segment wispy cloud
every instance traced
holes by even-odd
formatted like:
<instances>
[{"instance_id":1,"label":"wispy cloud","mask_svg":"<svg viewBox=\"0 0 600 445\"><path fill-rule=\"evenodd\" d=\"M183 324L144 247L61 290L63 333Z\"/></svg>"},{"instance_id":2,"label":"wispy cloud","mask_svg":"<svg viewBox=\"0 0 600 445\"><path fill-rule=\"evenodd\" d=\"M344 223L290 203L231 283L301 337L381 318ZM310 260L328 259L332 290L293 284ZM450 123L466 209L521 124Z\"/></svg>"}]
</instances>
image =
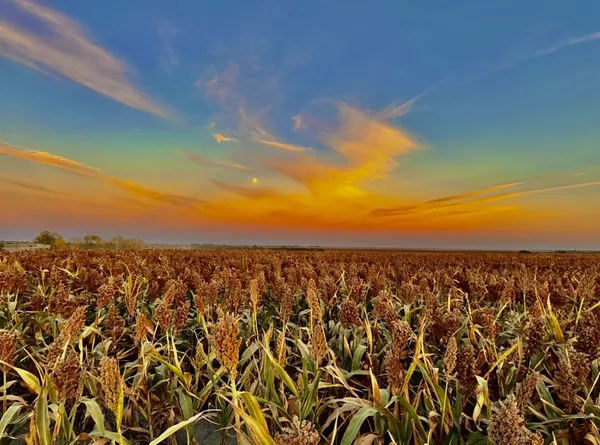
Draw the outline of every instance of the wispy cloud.
<instances>
[{"instance_id":1,"label":"wispy cloud","mask_svg":"<svg viewBox=\"0 0 600 445\"><path fill-rule=\"evenodd\" d=\"M168 111L136 88L127 77L127 66L106 50L92 42L80 26L73 20L64 14L46 6L39 5L32 0L13 0L21 15L25 14L38 21L44 26L27 26L0 20L0 55L44 73L53 73L72 80L130 107L163 117L167 117Z\"/></svg>"},{"instance_id":2,"label":"wispy cloud","mask_svg":"<svg viewBox=\"0 0 600 445\"><path fill-rule=\"evenodd\" d=\"M43 193L58 196L62 196L64 197L71 196L71 194L58 190L31 183L2 175L0 175L0 182L31 191Z\"/></svg>"},{"instance_id":3,"label":"wispy cloud","mask_svg":"<svg viewBox=\"0 0 600 445\"><path fill-rule=\"evenodd\" d=\"M394 104L389 105L385 108L376 114L376 118L384 120L391 120L396 118L401 117L411 112L415 104L421 99L435 90L441 85L443 84L444 80L442 80L430 86L420 93L407 101L398 105Z\"/></svg>"},{"instance_id":4,"label":"wispy cloud","mask_svg":"<svg viewBox=\"0 0 600 445\"><path fill-rule=\"evenodd\" d=\"M536 52L535 56L543 56L551 54L565 47L587 43L595 41L600 40L600 32L595 32L589 34L564 40L551 47Z\"/></svg>"},{"instance_id":5,"label":"wispy cloud","mask_svg":"<svg viewBox=\"0 0 600 445\"><path fill-rule=\"evenodd\" d=\"M302 115L300 114L292 117L293 125L293 130L297 131L304 128L304 120Z\"/></svg>"},{"instance_id":6,"label":"wispy cloud","mask_svg":"<svg viewBox=\"0 0 600 445\"><path fill-rule=\"evenodd\" d=\"M224 142L238 142L238 139L231 137L226 136L221 133L213 133L213 136L216 141L220 144Z\"/></svg>"},{"instance_id":7,"label":"wispy cloud","mask_svg":"<svg viewBox=\"0 0 600 445\"><path fill-rule=\"evenodd\" d=\"M370 213L374 216L382 217L413 213L429 209L437 209L452 206L452 202L488 194L492 192L516 187L525 183L523 182L514 182L512 183L502 184L454 195L438 198L414 205L405 205L388 208L375 209Z\"/></svg>"},{"instance_id":8,"label":"wispy cloud","mask_svg":"<svg viewBox=\"0 0 600 445\"><path fill-rule=\"evenodd\" d=\"M221 189L231 193L233 193L248 199L258 199L273 198L281 195L275 188L271 187L256 187L258 186L248 187L230 184L215 180L211 181Z\"/></svg>"},{"instance_id":9,"label":"wispy cloud","mask_svg":"<svg viewBox=\"0 0 600 445\"><path fill-rule=\"evenodd\" d=\"M174 68L178 68L180 63L179 58L173 46L173 37L180 34L180 30L172 23L167 21L160 21L157 28L160 44L159 43L160 59L160 64L164 71L172 76Z\"/></svg>"},{"instance_id":10,"label":"wispy cloud","mask_svg":"<svg viewBox=\"0 0 600 445\"><path fill-rule=\"evenodd\" d=\"M198 153L182 152L181 155L191 161L198 165L206 167L206 166L230 168L244 171L248 170L248 167L238 163L232 161L212 158L203 155Z\"/></svg>"},{"instance_id":11,"label":"wispy cloud","mask_svg":"<svg viewBox=\"0 0 600 445\"><path fill-rule=\"evenodd\" d=\"M253 141L270 140L276 139L266 128L262 118L255 114L249 112L243 107L241 107L237 110L239 118L239 125L240 133Z\"/></svg>"},{"instance_id":12,"label":"wispy cloud","mask_svg":"<svg viewBox=\"0 0 600 445\"><path fill-rule=\"evenodd\" d=\"M39 151L18 149L7 145L0 145L0 154L62 169L78 175L96 179L115 186L144 198L164 204L168 204L189 207L202 207L206 202L197 199L159 191L143 186L134 182L112 177L103 173L100 169L72 160L46 152Z\"/></svg>"},{"instance_id":13,"label":"wispy cloud","mask_svg":"<svg viewBox=\"0 0 600 445\"><path fill-rule=\"evenodd\" d=\"M100 169L57 155L46 152L16 148L8 145L0 145L0 154L6 155L42 164L48 165L66 170L88 176L90 176L101 173Z\"/></svg>"},{"instance_id":14,"label":"wispy cloud","mask_svg":"<svg viewBox=\"0 0 600 445\"><path fill-rule=\"evenodd\" d=\"M206 204L204 201L189 197L175 194L161 192L141 185L131 181L123 180L118 178L106 176L102 176L100 179L133 193L141 197L155 201L160 203L173 205L192 208L200 208Z\"/></svg>"},{"instance_id":15,"label":"wispy cloud","mask_svg":"<svg viewBox=\"0 0 600 445\"><path fill-rule=\"evenodd\" d=\"M512 192L480 197L479 196L503 189L511 188L526 184L528 182L519 182L495 186L483 189L447 197L431 200L415 206L401 206L390 208L378 208L371 211L370 214L376 217L383 217L400 216L414 214L419 214L442 211L452 208L468 206L473 206L507 200L525 196L553 192L575 189L600 186L600 181L589 181L585 182L536 188L531 189L519 190ZM465 199L473 197L476 199Z\"/></svg>"},{"instance_id":16,"label":"wispy cloud","mask_svg":"<svg viewBox=\"0 0 600 445\"><path fill-rule=\"evenodd\" d=\"M217 100L223 106L237 108L245 105L245 101L244 97L239 90L239 82L240 70L238 65L234 63L230 63L223 71L218 71L211 67L205 77L206 79L199 79L195 84L196 87L204 90L208 98Z\"/></svg>"},{"instance_id":17,"label":"wispy cloud","mask_svg":"<svg viewBox=\"0 0 600 445\"><path fill-rule=\"evenodd\" d=\"M302 152L312 150L308 147L306 147L290 144L275 141L262 140L258 141L262 144L283 150L291 152Z\"/></svg>"}]
</instances>

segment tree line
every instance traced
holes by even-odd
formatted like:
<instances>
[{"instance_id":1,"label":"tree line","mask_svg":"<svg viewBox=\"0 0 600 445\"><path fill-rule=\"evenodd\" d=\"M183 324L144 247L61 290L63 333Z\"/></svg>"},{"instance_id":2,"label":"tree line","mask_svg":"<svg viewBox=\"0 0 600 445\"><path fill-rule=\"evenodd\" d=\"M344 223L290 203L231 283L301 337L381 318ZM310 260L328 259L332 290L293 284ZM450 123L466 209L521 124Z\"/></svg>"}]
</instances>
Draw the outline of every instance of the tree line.
<instances>
[{"instance_id":1,"label":"tree line","mask_svg":"<svg viewBox=\"0 0 600 445\"><path fill-rule=\"evenodd\" d=\"M96 235L86 235L80 238L71 238L67 241L59 233L47 231L43 231L33 239L33 243L48 245L55 249L68 248L106 249L133 249L147 247L144 240L133 238L125 238L120 236L104 239Z\"/></svg>"}]
</instances>

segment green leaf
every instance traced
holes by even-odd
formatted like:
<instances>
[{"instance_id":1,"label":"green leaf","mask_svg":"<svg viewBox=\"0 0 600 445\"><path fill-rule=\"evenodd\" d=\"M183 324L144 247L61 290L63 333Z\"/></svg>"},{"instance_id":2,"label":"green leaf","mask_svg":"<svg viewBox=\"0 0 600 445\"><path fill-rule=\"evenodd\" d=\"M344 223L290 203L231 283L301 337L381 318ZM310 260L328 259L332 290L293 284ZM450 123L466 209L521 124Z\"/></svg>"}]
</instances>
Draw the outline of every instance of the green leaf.
<instances>
[{"instance_id":1,"label":"green leaf","mask_svg":"<svg viewBox=\"0 0 600 445\"><path fill-rule=\"evenodd\" d=\"M125 438L121 436L117 433L109 431L105 431L103 435L100 437L105 438L120 444L121 445L131 445L129 441ZM89 434L93 437L96 436L100 436L100 433L97 431L93 431L93 432Z\"/></svg>"},{"instance_id":2,"label":"green leaf","mask_svg":"<svg viewBox=\"0 0 600 445\"><path fill-rule=\"evenodd\" d=\"M360 369L360 365L362 361L362 358L367 349L366 345L362 344L358 345L354 352L352 362L352 371L355 371Z\"/></svg>"},{"instance_id":3,"label":"green leaf","mask_svg":"<svg viewBox=\"0 0 600 445\"><path fill-rule=\"evenodd\" d=\"M10 425L15 421L23 406L22 404L12 404L6 411L0 420L0 438L5 437L6 428Z\"/></svg>"},{"instance_id":4,"label":"green leaf","mask_svg":"<svg viewBox=\"0 0 600 445\"><path fill-rule=\"evenodd\" d=\"M315 376L313 382L308 386L309 390L304 392L304 397L302 402L300 418L301 421L307 418L315 403L321 377L321 372L318 370Z\"/></svg>"},{"instance_id":5,"label":"green leaf","mask_svg":"<svg viewBox=\"0 0 600 445\"><path fill-rule=\"evenodd\" d=\"M458 432L456 428L452 428L451 432L445 437L443 441L443 445L459 445L461 442L461 436L459 432Z\"/></svg>"},{"instance_id":6,"label":"green leaf","mask_svg":"<svg viewBox=\"0 0 600 445\"><path fill-rule=\"evenodd\" d=\"M124 394L123 383L121 380L119 383L119 395L118 397L116 413L115 414L117 427L119 431L121 427L122 423L124 408Z\"/></svg>"},{"instance_id":7,"label":"green leaf","mask_svg":"<svg viewBox=\"0 0 600 445\"><path fill-rule=\"evenodd\" d=\"M557 418L561 417L566 414L556 406L552 396L549 390L544 381L540 379L537 383L536 388L539 396L543 403L544 409L548 417L553 418Z\"/></svg>"},{"instance_id":8,"label":"green leaf","mask_svg":"<svg viewBox=\"0 0 600 445\"><path fill-rule=\"evenodd\" d=\"M252 432L260 442L261 444L270 445L276 445L275 441L269 433L260 422L260 421L253 417L247 414L244 410L237 406L233 404L231 406L236 413L241 417L248 426ZM152 443L149 445L158 445Z\"/></svg>"},{"instance_id":9,"label":"green leaf","mask_svg":"<svg viewBox=\"0 0 600 445\"><path fill-rule=\"evenodd\" d=\"M0 364L2 364L11 368L18 373L21 378L27 387L36 394L39 395L41 391L41 385L40 381L36 376L29 372L21 368L15 367L4 361L0 360Z\"/></svg>"},{"instance_id":10,"label":"green leaf","mask_svg":"<svg viewBox=\"0 0 600 445\"><path fill-rule=\"evenodd\" d=\"M246 362L259 348L257 344L256 343L252 343L242 354L239 362L242 364Z\"/></svg>"},{"instance_id":11,"label":"green leaf","mask_svg":"<svg viewBox=\"0 0 600 445\"><path fill-rule=\"evenodd\" d=\"M258 421L261 426L267 430L268 430L268 426L262 410L259 405L257 400L250 392L244 392L239 394L247 408L250 415L251 416Z\"/></svg>"},{"instance_id":12,"label":"green leaf","mask_svg":"<svg viewBox=\"0 0 600 445\"><path fill-rule=\"evenodd\" d=\"M298 390L294 382L287 372L283 368L274 358L270 352L267 348L263 346L263 348L272 365L275 369L278 375L289 390L297 397L299 396Z\"/></svg>"},{"instance_id":13,"label":"green leaf","mask_svg":"<svg viewBox=\"0 0 600 445\"><path fill-rule=\"evenodd\" d=\"M572 415L565 415L559 418L554 419L550 419L543 421L534 423L537 425L548 425L556 423L562 423L574 419L597 419L597 416L590 414L574 414Z\"/></svg>"},{"instance_id":14,"label":"green leaf","mask_svg":"<svg viewBox=\"0 0 600 445\"><path fill-rule=\"evenodd\" d=\"M52 441L50 430L50 418L48 409L47 392L47 386L44 386L37 400L35 410L35 414L36 426L40 443L42 445L51 445Z\"/></svg>"},{"instance_id":15,"label":"green leaf","mask_svg":"<svg viewBox=\"0 0 600 445\"><path fill-rule=\"evenodd\" d=\"M87 398L83 398L79 400L86 405L87 414L91 416L94 422L99 433L104 436L105 431L104 420L104 416L100 407L96 401L92 399Z\"/></svg>"},{"instance_id":16,"label":"green leaf","mask_svg":"<svg viewBox=\"0 0 600 445\"><path fill-rule=\"evenodd\" d=\"M350 422L341 441L340 445L352 445L359 433L362 425L367 418L373 416L378 412L377 408L373 407L364 407L359 409Z\"/></svg>"},{"instance_id":17,"label":"green leaf","mask_svg":"<svg viewBox=\"0 0 600 445\"><path fill-rule=\"evenodd\" d=\"M487 436L486 436L480 432L471 432L467 438L466 445L486 445L488 444L488 440Z\"/></svg>"},{"instance_id":18,"label":"green leaf","mask_svg":"<svg viewBox=\"0 0 600 445\"><path fill-rule=\"evenodd\" d=\"M177 424L172 426L166 430L159 436L148 445L157 445L181 429L189 425L194 423L205 414L201 412L192 417Z\"/></svg>"},{"instance_id":19,"label":"green leaf","mask_svg":"<svg viewBox=\"0 0 600 445\"><path fill-rule=\"evenodd\" d=\"M411 404L407 400L402 397L398 397L397 400L405 410L414 423L418 430L422 440L428 436L415 410Z\"/></svg>"},{"instance_id":20,"label":"green leaf","mask_svg":"<svg viewBox=\"0 0 600 445\"><path fill-rule=\"evenodd\" d=\"M308 347L302 340L298 339L297 341L297 345L301 353L303 359L307 361L308 363L312 363L312 360L310 352Z\"/></svg>"},{"instance_id":21,"label":"green leaf","mask_svg":"<svg viewBox=\"0 0 600 445\"><path fill-rule=\"evenodd\" d=\"M456 387L455 393L456 395L454 405L452 408L453 418L455 426L460 431L462 420L463 404L461 391L460 390L458 380L455 385Z\"/></svg>"},{"instance_id":22,"label":"green leaf","mask_svg":"<svg viewBox=\"0 0 600 445\"><path fill-rule=\"evenodd\" d=\"M157 353L156 355L151 356L154 358L164 365L179 378L183 384L187 387L188 381L186 377L182 371L177 367L172 364L166 359Z\"/></svg>"},{"instance_id":23,"label":"green leaf","mask_svg":"<svg viewBox=\"0 0 600 445\"><path fill-rule=\"evenodd\" d=\"M178 388L177 391L181 409L185 421L193 416L193 407L192 400L190 396L184 392L182 388Z\"/></svg>"}]
</instances>

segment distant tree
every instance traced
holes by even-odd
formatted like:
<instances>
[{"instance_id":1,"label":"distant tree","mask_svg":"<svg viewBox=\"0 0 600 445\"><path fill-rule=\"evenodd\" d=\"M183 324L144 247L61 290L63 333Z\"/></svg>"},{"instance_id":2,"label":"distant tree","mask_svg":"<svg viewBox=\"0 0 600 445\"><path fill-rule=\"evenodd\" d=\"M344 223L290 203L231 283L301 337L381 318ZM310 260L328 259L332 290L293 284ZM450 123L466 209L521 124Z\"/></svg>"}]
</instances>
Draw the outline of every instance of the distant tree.
<instances>
[{"instance_id":1,"label":"distant tree","mask_svg":"<svg viewBox=\"0 0 600 445\"><path fill-rule=\"evenodd\" d=\"M94 235L88 235L84 236L84 244L89 247L97 246L101 244L102 240L102 238L98 236Z\"/></svg>"},{"instance_id":2,"label":"distant tree","mask_svg":"<svg viewBox=\"0 0 600 445\"><path fill-rule=\"evenodd\" d=\"M57 238L55 234L48 231L42 231L33 241L34 243L48 245L53 246Z\"/></svg>"},{"instance_id":3,"label":"distant tree","mask_svg":"<svg viewBox=\"0 0 600 445\"><path fill-rule=\"evenodd\" d=\"M68 247L67 243L60 235L55 241L53 247L56 249L63 249Z\"/></svg>"},{"instance_id":4,"label":"distant tree","mask_svg":"<svg viewBox=\"0 0 600 445\"><path fill-rule=\"evenodd\" d=\"M121 236L116 236L105 241L104 244L106 248L115 249L136 249L143 248L147 245L144 240L133 238L125 238Z\"/></svg>"},{"instance_id":5,"label":"distant tree","mask_svg":"<svg viewBox=\"0 0 600 445\"><path fill-rule=\"evenodd\" d=\"M83 243L83 238L73 237L68 239L68 244L72 246L77 247L81 246Z\"/></svg>"},{"instance_id":6,"label":"distant tree","mask_svg":"<svg viewBox=\"0 0 600 445\"><path fill-rule=\"evenodd\" d=\"M126 240L126 244L128 248L137 249L145 248L146 242L140 239L132 238Z\"/></svg>"},{"instance_id":7,"label":"distant tree","mask_svg":"<svg viewBox=\"0 0 600 445\"><path fill-rule=\"evenodd\" d=\"M55 232L43 231L35 238L34 238L33 242L39 244L48 245L53 248L57 247L57 242L61 247L67 244L66 243L61 235Z\"/></svg>"}]
</instances>

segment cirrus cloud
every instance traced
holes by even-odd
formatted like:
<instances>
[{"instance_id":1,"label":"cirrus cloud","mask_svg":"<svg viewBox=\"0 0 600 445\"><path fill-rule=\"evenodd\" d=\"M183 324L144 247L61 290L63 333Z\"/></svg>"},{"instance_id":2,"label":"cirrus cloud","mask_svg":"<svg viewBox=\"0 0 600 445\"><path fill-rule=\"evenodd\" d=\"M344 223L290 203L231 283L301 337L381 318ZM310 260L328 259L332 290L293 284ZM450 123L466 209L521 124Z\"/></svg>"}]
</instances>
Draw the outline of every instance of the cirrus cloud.
<instances>
[{"instance_id":1,"label":"cirrus cloud","mask_svg":"<svg viewBox=\"0 0 600 445\"><path fill-rule=\"evenodd\" d=\"M24 16L37 21L44 26L38 31L33 31L39 28L0 20L0 56L10 59L46 74L58 75L67 78L103 95L135 109L166 118L169 114L165 108L137 89L127 77L128 68L125 63L119 60L108 51L91 41L79 24L64 14L49 7L40 5L31 0L13 0L19 11L14 17Z\"/></svg>"}]
</instances>

